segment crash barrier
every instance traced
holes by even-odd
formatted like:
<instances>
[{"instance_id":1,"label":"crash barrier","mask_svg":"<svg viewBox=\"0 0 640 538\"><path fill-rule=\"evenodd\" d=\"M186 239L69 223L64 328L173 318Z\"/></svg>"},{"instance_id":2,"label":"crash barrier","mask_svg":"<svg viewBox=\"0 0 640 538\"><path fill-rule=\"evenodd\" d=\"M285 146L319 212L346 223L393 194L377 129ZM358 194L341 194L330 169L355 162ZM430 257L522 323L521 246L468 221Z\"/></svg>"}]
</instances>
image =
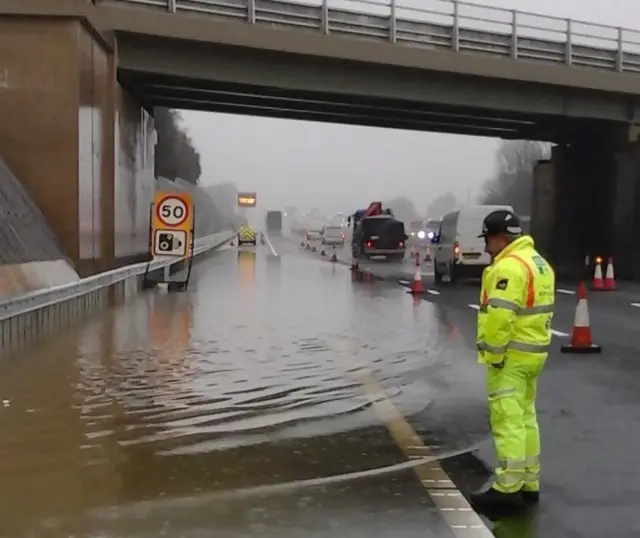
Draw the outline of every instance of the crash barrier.
<instances>
[{"instance_id":1,"label":"crash barrier","mask_svg":"<svg viewBox=\"0 0 640 538\"><path fill-rule=\"evenodd\" d=\"M142 289L143 274L157 271L161 271L183 262L181 258L167 257L157 259L149 263L145 262L122 267L63 285L36 291L6 300L0 304L0 353L5 354L30 345L50 334L62 330L100 310L126 300ZM232 231L224 231L197 239L193 253L194 258L203 256L228 242L237 234Z\"/></svg>"}]
</instances>

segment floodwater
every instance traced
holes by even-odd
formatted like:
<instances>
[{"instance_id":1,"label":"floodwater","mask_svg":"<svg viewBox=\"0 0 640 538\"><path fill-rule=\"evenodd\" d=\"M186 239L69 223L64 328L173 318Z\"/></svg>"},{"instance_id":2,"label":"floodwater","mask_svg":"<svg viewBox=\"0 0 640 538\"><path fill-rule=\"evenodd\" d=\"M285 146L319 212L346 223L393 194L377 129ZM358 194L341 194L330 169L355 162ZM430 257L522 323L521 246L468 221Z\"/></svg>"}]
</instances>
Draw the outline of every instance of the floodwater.
<instances>
[{"instance_id":1,"label":"floodwater","mask_svg":"<svg viewBox=\"0 0 640 538\"><path fill-rule=\"evenodd\" d=\"M354 282L347 268L300 254L295 244L275 245L281 256L273 258L266 247L243 250L229 247L198 267L187 293L150 292L0 364L0 409L3 433L0 443L0 537L102 537L377 536L449 536L448 530L379 416L365 393L359 372L366 367L403 415L425 422L433 432L460 421L482 425L462 442L439 436L428 444L441 455L464 450L483 436L483 385L455 337L433 304L414 301L399 289L383 284ZM445 416L431 412L443 401L457 402Z\"/></svg>"}]
</instances>

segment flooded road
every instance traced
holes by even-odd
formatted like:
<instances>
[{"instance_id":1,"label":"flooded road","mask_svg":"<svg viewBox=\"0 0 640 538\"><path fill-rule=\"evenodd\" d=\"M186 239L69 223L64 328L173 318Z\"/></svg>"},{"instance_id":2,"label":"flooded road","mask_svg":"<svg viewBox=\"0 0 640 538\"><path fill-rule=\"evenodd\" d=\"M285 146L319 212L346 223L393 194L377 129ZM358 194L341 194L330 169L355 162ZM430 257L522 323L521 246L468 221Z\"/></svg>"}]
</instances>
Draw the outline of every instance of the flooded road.
<instances>
[{"instance_id":1,"label":"flooded road","mask_svg":"<svg viewBox=\"0 0 640 538\"><path fill-rule=\"evenodd\" d=\"M255 251L227 248L199 267L187 294L150 293L0 364L0 392L3 434L0 440L0 537L108 537L381 536L457 536L415 466L430 465L431 458L463 453L486 436L483 380L466 346L436 304L413 300L402 290L379 283L354 282L346 267L327 264L300 253L297 244L275 244L278 258L259 247ZM403 419L386 416L394 410L419 433L418 460L409 458L401 433ZM451 466L467 478L472 473L455 457ZM450 508L464 515L467 508Z\"/></svg>"}]
</instances>

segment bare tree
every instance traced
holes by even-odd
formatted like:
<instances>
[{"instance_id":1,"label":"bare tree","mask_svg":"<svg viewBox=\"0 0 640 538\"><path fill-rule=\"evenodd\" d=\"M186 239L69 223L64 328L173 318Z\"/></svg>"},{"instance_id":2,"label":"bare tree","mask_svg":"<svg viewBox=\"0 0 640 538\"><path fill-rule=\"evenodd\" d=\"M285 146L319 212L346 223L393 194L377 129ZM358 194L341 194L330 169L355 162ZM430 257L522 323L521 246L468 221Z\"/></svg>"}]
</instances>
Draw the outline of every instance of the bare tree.
<instances>
[{"instance_id":1,"label":"bare tree","mask_svg":"<svg viewBox=\"0 0 640 538\"><path fill-rule=\"evenodd\" d=\"M533 190L533 170L537 161L548 158L550 151L550 145L545 143L533 141L503 141L496 155L498 170L497 176L485 184L480 200L483 204L510 204L516 212L525 215L530 215Z\"/></svg>"},{"instance_id":2,"label":"bare tree","mask_svg":"<svg viewBox=\"0 0 640 538\"><path fill-rule=\"evenodd\" d=\"M428 206L426 217L432 219L437 219L441 218L446 214L454 210L459 204L455 195L451 192L447 192L435 198Z\"/></svg>"}]
</instances>

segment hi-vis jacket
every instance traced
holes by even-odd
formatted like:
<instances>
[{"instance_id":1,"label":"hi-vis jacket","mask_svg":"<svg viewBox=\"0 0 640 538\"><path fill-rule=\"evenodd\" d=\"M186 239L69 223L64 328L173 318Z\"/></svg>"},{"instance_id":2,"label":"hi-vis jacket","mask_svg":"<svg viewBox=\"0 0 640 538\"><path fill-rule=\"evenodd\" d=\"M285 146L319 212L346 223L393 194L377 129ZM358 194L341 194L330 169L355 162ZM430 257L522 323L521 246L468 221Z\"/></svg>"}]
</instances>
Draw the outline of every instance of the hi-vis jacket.
<instances>
[{"instance_id":1,"label":"hi-vis jacket","mask_svg":"<svg viewBox=\"0 0 640 538\"><path fill-rule=\"evenodd\" d=\"M507 246L483 272L477 333L478 362L489 364L499 364L507 357L525 361L537 361L546 359L551 337L551 321L553 314L555 294L555 274L548 262L535 250L533 239L529 236L524 236L517 239Z\"/></svg>"}]
</instances>

